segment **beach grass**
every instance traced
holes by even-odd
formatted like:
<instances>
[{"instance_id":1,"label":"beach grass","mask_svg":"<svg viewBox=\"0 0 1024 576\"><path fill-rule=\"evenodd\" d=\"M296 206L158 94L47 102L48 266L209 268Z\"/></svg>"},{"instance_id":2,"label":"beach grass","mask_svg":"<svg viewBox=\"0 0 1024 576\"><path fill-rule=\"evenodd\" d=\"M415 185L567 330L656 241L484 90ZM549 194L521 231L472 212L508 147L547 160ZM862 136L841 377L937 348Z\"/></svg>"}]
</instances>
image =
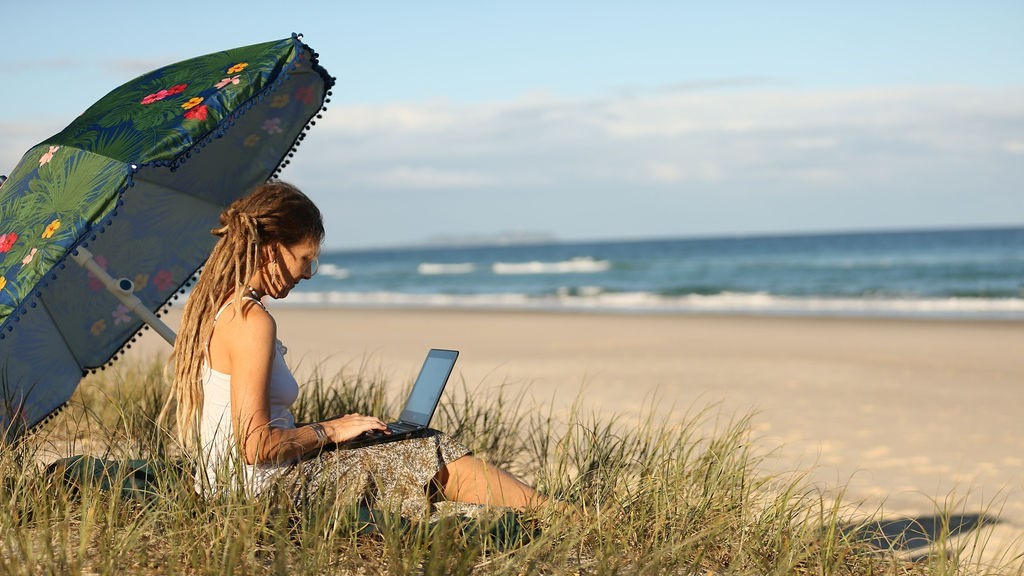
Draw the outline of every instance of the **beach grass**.
<instances>
[{"instance_id":1,"label":"beach grass","mask_svg":"<svg viewBox=\"0 0 1024 576\"><path fill-rule=\"evenodd\" d=\"M155 424L166 390L162 361L126 362L85 379L64 412L33 434L0 450L0 574L241 574L264 573L339 574L795 574L840 575L883 574L938 575L1024 573L1024 560L1010 557L997 566L979 560L984 537L956 535L956 502L936 504L937 527L912 557L898 547L898 538L879 538L883 518L853 514L841 502L841 486L828 495L806 484L801 473L765 475L750 415L723 415L713 406L678 421L590 415L581 401L565 413L529 403L499 386L477 394L465 381L463 394L448 394L433 424L454 435L488 461L509 469L561 503L526 514L507 514L501 509L471 520L453 516L434 522L411 522L380 512L368 520L366 509L335 506L329 498L312 498L299 510L273 498L251 500L238 493L199 498L169 435ZM297 420L306 421L351 411L394 415L400 391L366 363L333 375L312 371L294 410ZM104 476L71 476L43 467L57 458L89 453L105 462L141 461L152 474L142 488L120 489L131 467L123 466Z\"/></svg>"}]
</instances>

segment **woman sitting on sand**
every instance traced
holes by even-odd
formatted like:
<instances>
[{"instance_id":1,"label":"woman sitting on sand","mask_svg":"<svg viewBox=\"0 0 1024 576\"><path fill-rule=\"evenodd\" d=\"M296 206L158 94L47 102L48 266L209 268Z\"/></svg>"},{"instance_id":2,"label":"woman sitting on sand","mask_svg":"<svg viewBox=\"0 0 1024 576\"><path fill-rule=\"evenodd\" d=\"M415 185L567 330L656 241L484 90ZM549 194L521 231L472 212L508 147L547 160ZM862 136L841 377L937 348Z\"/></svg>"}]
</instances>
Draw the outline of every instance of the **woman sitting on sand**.
<instances>
[{"instance_id":1,"label":"woman sitting on sand","mask_svg":"<svg viewBox=\"0 0 1024 576\"><path fill-rule=\"evenodd\" d=\"M428 513L433 493L451 501L528 508L542 504L544 497L506 472L486 465L459 442L435 430L425 436L359 448L321 451L326 444L345 442L367 432L387 429L377 416L350 414L297 427L289 408L298 396L298 384L283 360L284 348L277 339L275 320L261 302L264 296L283 299L297 283L314 275L324 231L320 210L300 190L284 182L271 182L236 201L220 215L220 227L211 232L219 238L185 306L173 354L176 362L172 392L161 418L175 402L179 440L201 456L206 468L197 474L197 488L206 489L216 481L216 472L238 463L248 488L257 495L275 486L290 490L328 488L344 499L366 500L369 504L413 517Z\"/></svg>"}]
</instances>

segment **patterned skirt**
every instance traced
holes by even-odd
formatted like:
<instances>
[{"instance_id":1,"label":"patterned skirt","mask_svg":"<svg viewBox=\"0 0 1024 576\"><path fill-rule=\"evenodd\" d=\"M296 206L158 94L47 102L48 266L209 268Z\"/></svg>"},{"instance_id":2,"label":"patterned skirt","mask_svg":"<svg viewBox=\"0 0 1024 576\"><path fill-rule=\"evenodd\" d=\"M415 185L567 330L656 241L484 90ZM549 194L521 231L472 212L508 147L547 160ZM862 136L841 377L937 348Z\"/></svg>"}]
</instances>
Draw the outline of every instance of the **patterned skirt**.
<instances>
[{"instance_id":1,"label":"patterned skirt","mask_svg":"<svg viewBox=\"0 0 1024 576\"><path fill-rule=\"evenodd\" d=\"M334 497L339 505L353 505L364 503L372 508L396 512L407 518L420 518L431 515L433 502L431 482L442 467L470 453L469 449L449 436L436 430L431 430L426 434L419 437L357 448L326 451L313 458L298 463L290 469L279 486L289 491L298 505L304 497Z\"/></svg>"}]
</instances>

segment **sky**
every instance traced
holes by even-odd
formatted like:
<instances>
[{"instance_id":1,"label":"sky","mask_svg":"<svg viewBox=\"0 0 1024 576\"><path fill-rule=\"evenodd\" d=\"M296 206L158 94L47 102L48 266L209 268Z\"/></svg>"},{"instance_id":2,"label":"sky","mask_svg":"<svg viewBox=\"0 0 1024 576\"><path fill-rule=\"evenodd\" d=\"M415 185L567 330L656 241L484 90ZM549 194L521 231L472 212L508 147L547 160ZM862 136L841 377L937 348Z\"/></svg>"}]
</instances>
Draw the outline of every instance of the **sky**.
<instances>
[{"instance_id":1,"label":"sky","mask_svg":"<svg viewBox=\"0 0 1024 576\"><path fill-rule=\"evenodd\" d=\"M567 241L1017 225L1024 219L1024 2L1010 1L712 2L476 2L268 2L147 4L135 2L51 0L4 5L0 22L0 173L9 173L27 149L56 133L107 91L151 69L201 54L301 34L337 82L330 105L281 176L304 189L325 213L328 249L407 245L433 238L544 233Z\"/></svg>"}]
</instances>

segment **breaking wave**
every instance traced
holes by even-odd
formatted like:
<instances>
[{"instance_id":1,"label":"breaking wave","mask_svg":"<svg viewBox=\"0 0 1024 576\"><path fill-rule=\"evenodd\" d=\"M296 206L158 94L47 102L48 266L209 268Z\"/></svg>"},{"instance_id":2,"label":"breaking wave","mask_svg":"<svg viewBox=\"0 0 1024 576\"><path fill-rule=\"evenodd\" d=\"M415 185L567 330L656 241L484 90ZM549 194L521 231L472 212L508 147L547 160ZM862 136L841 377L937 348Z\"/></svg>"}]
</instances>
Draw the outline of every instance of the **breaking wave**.
<instances>
[{"instance_id":1,"label":"breaking wave","mask_svg":"<svg viewBox=\"0 0 1024 576\"><path fill-rule=\"evenodd\" d=\"M736 314L910 317L1024 319L1024 298L979 299L975 298L839 298L777 296L765 293L747 293L691 294L680 296L669 296L645 292L605 292L595 286L573 289L560 289L554 294L532 295L523 293L447 294L440 293L420 294L384 291L364 292L296 292L278 305L369 307L514 309L525 310Z\"/></svg>"},{"instance_id":2,"label":"breaking wave","mask_svg":"<svg viewBox=\"0 0 1024 576\"><path fill-rule=\"evenodd\" d=\"M565 261L551 262L534 261L524 262L495 262L492 266L492 273L500 275L526 275L549 274L586 273L598 273L610 270L611 264L609 260L598 260L591 257L577 257Z\"/></svg>"}]
</instances>

